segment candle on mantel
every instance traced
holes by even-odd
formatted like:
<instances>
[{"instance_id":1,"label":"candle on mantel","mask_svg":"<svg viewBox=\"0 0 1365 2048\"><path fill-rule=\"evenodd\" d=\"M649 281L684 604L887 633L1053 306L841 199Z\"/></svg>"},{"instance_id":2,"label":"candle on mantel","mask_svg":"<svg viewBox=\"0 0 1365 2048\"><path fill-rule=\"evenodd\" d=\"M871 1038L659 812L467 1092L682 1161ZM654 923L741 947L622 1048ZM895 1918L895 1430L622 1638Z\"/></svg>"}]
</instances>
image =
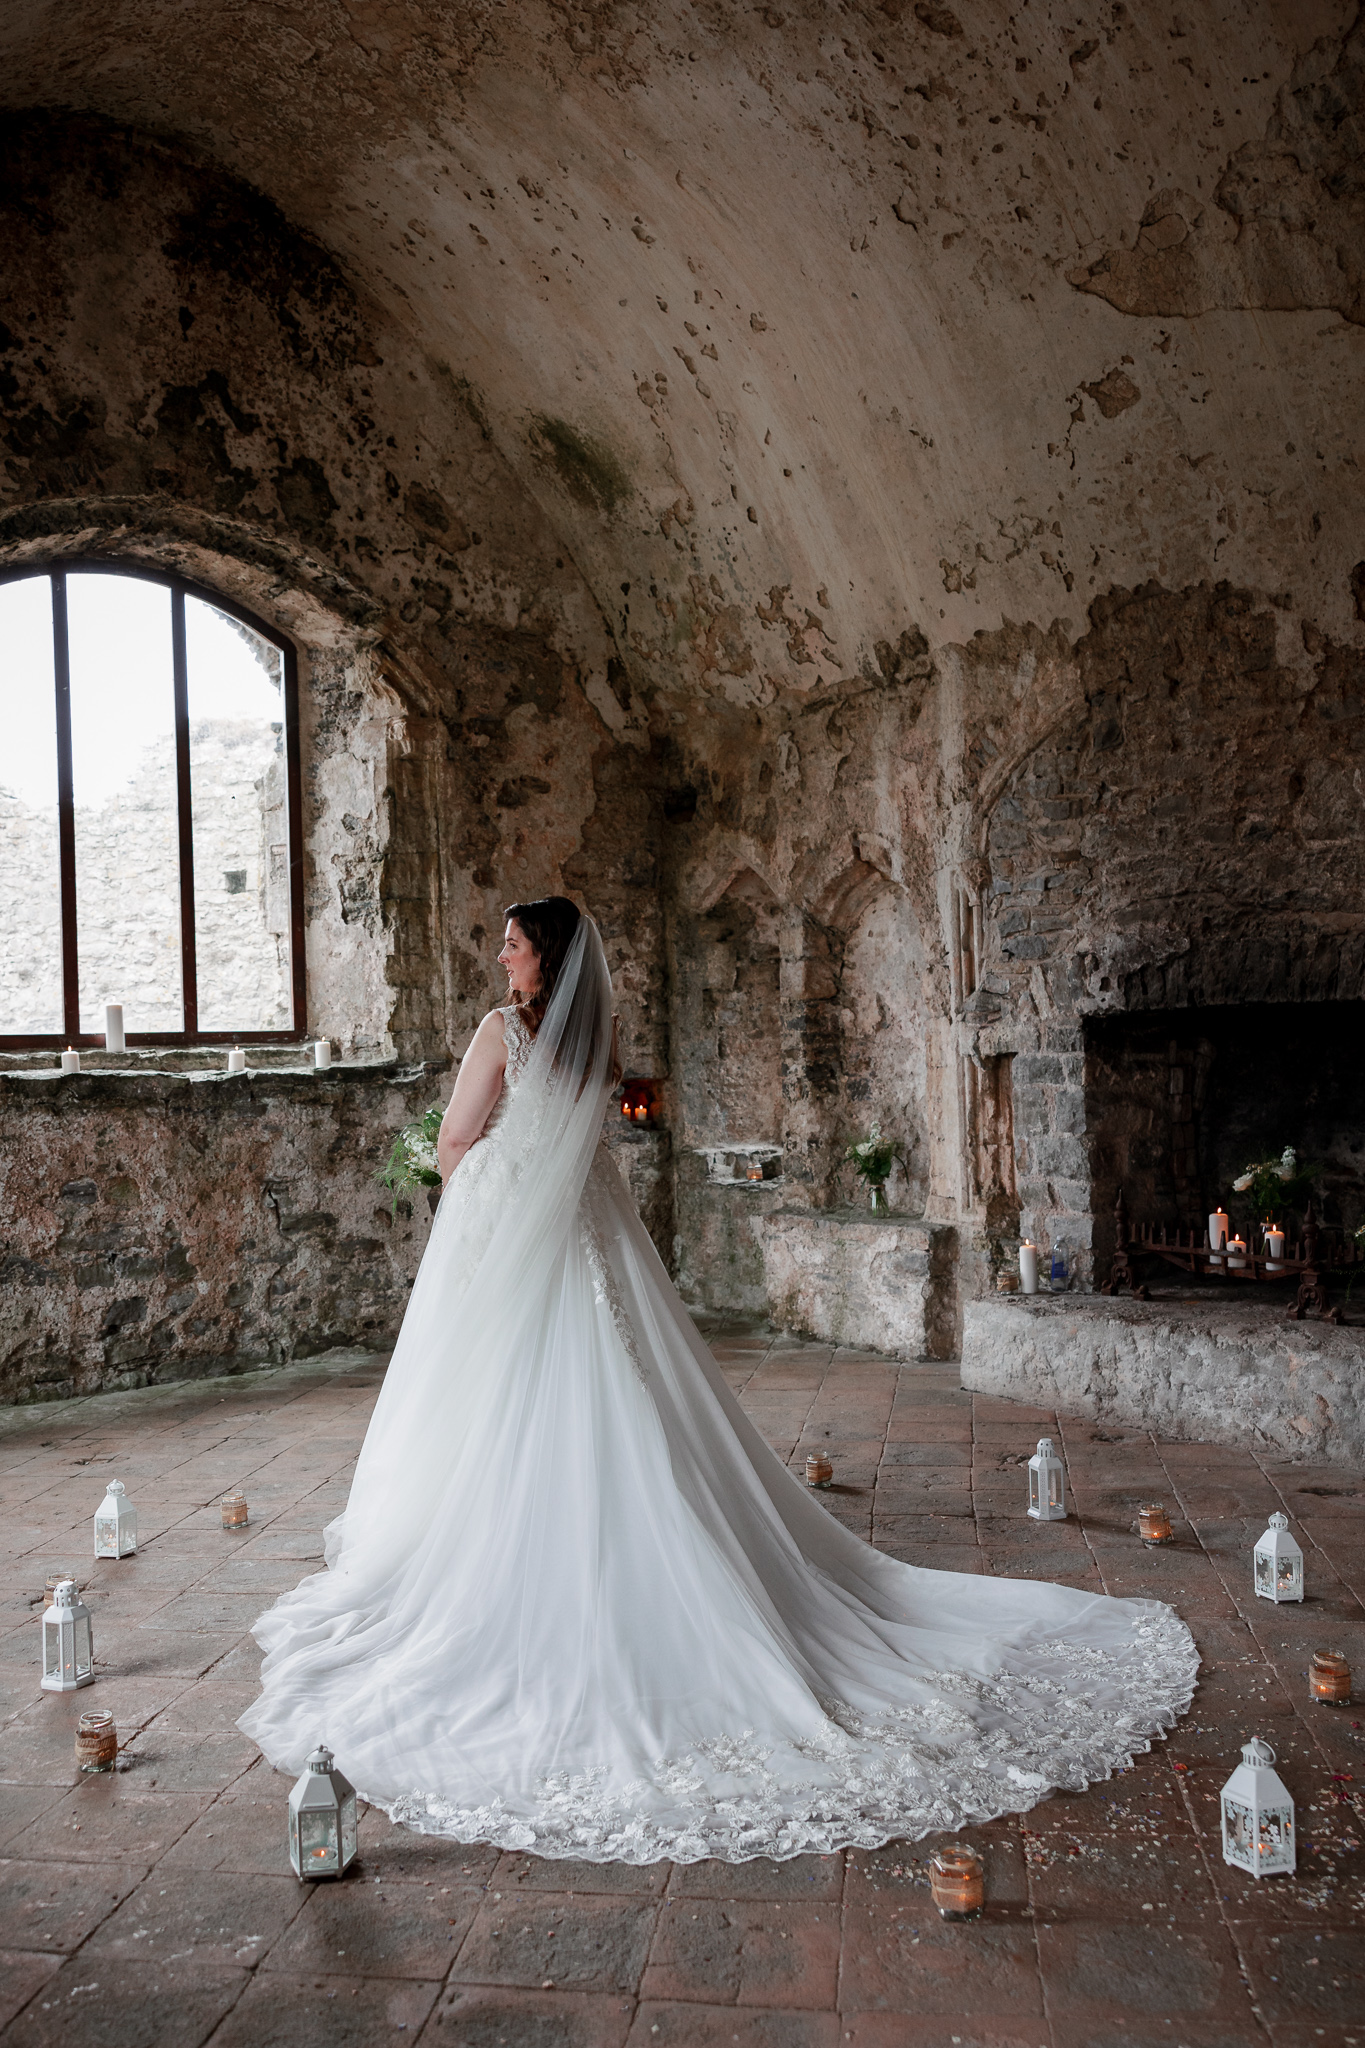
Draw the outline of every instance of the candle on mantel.
<instances>
[{"instance_id":1,"label":"candle on mantel","mask_svg":"<svg viewBox=\"0 0 1365 2048\"><path fill-rule=\"evenodd\" d=\"M330 1040L320 1040L315 1042L313 1047L314 1067L319 1070L330 1068L332 1064L332 1050Z\"/></svg>"},{"instance_id":2,"label":"candle on mantel","mask_svg":"<svg viewBox=\"0 0 1365 2048\"><path fill-rule=\"evenodd\" d=\"M61 1070L64 1074L80 1072L81 1068L80 1055L79 1051L74 1049L67 1049L61 1055Z\"/></svg>"},{"instance_id":3,"label":"candle on mantel","mask_svg":"<svg viewBox=\"0 0 1365 2048\"><path fill-rule=\"evenodd\" d=\"M1285 1234L1284 1229L1267 1227L1265 1231L1265 1248L1267 1256L1267 1270L1277 1270L1279 1262L1283 1259L1285 1244Z\"/></svg>"},{"instance_id":4,"label":"candle on mantel","mask_svg":"<svg viewBox=\"0 0 1365 2048\"><path fill-rule=\"evenodd\" d=\"M1223 1250L1227 1245L1229 1226L1229 1218L1227 1213L1220 1208L1209 1214L1208 1225L1210 1249L1215 1252Z\"/></svg>"},{"instance_id":5,"label":"candle on mantel","mask_svg":"<svg viewBox=\"0 0 1365 2048\"><path fill-rule=\"evenodd\" d=\"M1239 1253L1245 1254L1246 1248L1245 1242L1239 1234L1231 1239L1228 1250L1227 1266L1232 1269L1245 1268L1247 1261L1245 1256L1238 1257L1232 1254Z\"/></svg>"},{"instance_id":6,"label":"candle on mantel","mask_svg":"<svg viewBox=\"0 0 1365 2048\"><path fill-rule=\"evenodd\" d=\"M1019 1262L1020 1276L1023 1292L1028 1295L1036 1294L1038 1290L1038 1253L1036 1245L1027 1240L1021 1243L1019 1253Z\"/></svg>"},{"instance_id":7,"label":"candle on mantel","mask_svg":"<svg viewBox=\"0 0 1365 2048\"><path fill-rule=\"evenodd\" d=\"M126 1048L123 1009L122 1004L107 1004L105 1008L105 1050L112 1052L124 1052Z\"/></svg>"}]
</instances>

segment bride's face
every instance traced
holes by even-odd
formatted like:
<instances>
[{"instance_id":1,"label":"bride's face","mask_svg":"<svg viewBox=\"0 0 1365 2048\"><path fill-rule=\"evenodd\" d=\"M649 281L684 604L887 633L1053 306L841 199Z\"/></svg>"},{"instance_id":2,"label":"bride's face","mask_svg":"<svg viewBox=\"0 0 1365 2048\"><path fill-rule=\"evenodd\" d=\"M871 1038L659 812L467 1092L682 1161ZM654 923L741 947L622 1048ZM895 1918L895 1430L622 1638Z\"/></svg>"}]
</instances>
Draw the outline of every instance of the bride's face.
<instances>
[{"instance_id":1,"label":"bride's face","mask_svg":"<svg viewBox=\"0 0 1365 2048\"><path fill-rule=\"evenodd\" d=\"M510 995L528 998L534 994L540 983L539 957L517 921L513 919L507 922L504 947L498 956L499 962L507 971Z\"/></svg>"}]
</instances>

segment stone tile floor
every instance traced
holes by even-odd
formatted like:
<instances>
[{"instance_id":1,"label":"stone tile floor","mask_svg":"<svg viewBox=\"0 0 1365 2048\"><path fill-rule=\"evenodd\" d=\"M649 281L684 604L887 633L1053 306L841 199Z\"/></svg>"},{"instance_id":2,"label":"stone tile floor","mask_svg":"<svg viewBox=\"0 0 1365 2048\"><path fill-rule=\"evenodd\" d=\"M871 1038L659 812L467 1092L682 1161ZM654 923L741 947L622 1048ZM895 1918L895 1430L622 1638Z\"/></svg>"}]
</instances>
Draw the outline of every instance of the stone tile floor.
<instances>
[{"instance_id":1,"label":"stone tile floor","mask_svg":"<svg viewBox=\"0 0 1365 2048\"><path fill-rule=\"evenodd\" d=\"M233 1724L254 1693L258 1655L246 1628L273 1596L319 1565L322 1525L339 1509L382 1367L371 1355L339 1354L279 1371L0 1413L0 1517L7 1563L0 1615L0 2026L6 2047L255 2048L416 2040L462 2048L1129 2048L1365 2048L1364 1707L1333 1710L1308 1701L1304 1668L1313 1647L1341 1646L1365 1674L1365 1480L1220 1447L1163 1442L962 1393L953 1366L914 1365L718 1326L713 1346L751 1414L792 1463L817 1444L837 1463L828 1511L891 1554L956 1570L1030 1576L1171 1600L1194 1628L1206 1665L1192 1713L1171 1738L1118 1778L971 1833L987 1853L989 1905L981 1923L945 1926L931 1908L924 1869L933 1840L774 1865L630 1868L559 1864L413 1837L365 1813L358 1864L343 1882L302 1887L288 1871L284 1779L271 1774ZM1253 1885L1220 1862L1216 1793L1252 1732L1274 1743L1300 1815L1302 1875ZM43 1696L37 1686L41 1585L55 1565L73 1567L94 1615L99 1682L76 1696ZM1307 1553L1309 1601L1279 1610L1251 1597L1249 1546L1278 1506L1288 1510ZM1065 1524L1034 1526L1024 1516L1024 1463L1044 1431L1064 1446L1076 1512ZM121 1476L140 1513L135 1560L91 1564L90 1519L109 1477ZM114 1710L124 1750L115 1776L80 1778L71 1755L77 1713L98 1703ZM1179 1538L1170 1552L1147 1553L1134 1535L1139 1501L1165 1498ZM237 1484L250 1495L250 1527L224 1535L216 1500Z\"/></svg>"}]
</instances>

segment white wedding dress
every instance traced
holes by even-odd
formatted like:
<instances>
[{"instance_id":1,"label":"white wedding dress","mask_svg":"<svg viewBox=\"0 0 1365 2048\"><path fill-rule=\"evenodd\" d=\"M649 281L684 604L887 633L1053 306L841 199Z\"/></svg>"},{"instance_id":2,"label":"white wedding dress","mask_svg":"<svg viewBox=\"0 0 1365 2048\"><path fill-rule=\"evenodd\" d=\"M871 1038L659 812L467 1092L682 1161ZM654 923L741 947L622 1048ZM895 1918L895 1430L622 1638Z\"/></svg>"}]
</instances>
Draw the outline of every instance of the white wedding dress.
<instances>
[{"instance_id":1,"label":"white wedding dress","mask_svg":"<svg viewBox=\"0 0 1365 2048\"><path fill-rule=\"evenodd\" d=\"M1198 1661L1189 1632L1168 1606L1043 1583L954 1574L890 1560L844 1530L776 1458L744 1415L671 1285L599 1134L609 1093L610 984L595 927L584 917L549 1014L533 1042L515 1009L504 1010L508 1055L503 1096L444 1194L342 1517L327 1530L327 1568L282 1597L254 1626L265 1652L262 1694L240 1722L274 1765L296 1772L321 1740L365 1797L414 1830L550 1856L629 1861L771 1858L884 1842L1027 1809L1050 1787L1078 1788L1113 1771L1189 1706Z\"/></svg>"}]
</instances>

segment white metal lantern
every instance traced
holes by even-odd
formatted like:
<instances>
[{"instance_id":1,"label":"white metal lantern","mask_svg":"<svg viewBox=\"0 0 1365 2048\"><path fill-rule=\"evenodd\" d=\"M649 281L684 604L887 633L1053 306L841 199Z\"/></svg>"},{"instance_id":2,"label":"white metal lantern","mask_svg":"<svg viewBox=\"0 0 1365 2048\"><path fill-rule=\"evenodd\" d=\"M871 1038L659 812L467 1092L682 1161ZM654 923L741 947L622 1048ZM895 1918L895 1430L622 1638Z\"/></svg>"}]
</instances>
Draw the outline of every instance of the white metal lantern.
<instances>
[{"instance_id":1,"label":"white metal lantern","mask_svg":"<svg viewBox=\"0 0 1365 2048\"><path fill-rule=\"evenodd\" d=\"M1268 1529L1254 1546L1254 1588L1257 1595L1278 1603L1295 1601L1302 1602L1304 1598L1304 1562L1301 1548L1289 1532L1289 1521L1285 1514L1277 1512L1270 1516Z\"/></svg>"},{"instance_id":2,"label":"white metal lantern","mask_svg":"<svg viewBox=\"0 0 1365 2048\"><path fill-rule=\"evenodd\" d=\"M137 1514L133 1503L127 1498L122 1482L111 1479L105 1497L94 1517L94 1554L96 1558L118 1558L135 1553L137 1542Z\"/></svg>"},{"instance_id":3,"label":"white metal lantern","mask_svg":"<svg viewBox=\"0 0 1365 2048\"><path fill-rule=\"evenodd\" d=\"M1225 1862L1256 1877L1294 1871L1296 1864L1293 1799L1272 1766L1276 1760L1274 1749L1256 1738L1242 1748L1242 1761L1221 1789L1223 1852Z\"/></svg>"},{"instance_id":4,"label":"white metal lantern","mask_svg":"<svg viewBox=\"0 0 1365 2048\"><path fill-rule=\"evenodd\" d=\"M72 1691L94 1682L93 1643L90 1612L80 1599L75 1580L66 1578L55 1588L52 1603L43 1613L43 1667L40 1688L56 1692Z\"/></svg>"},{"instance_id":5,"label":"white metal lantern","mask_svg":"<svg viewBox=\"0 0 1365 2048\"><path fill-rule=\"evenodd\" d=\"M1029 1496L1028 1515L1041 1520L1065 1519L1067 1515L1065 1500L1065 1480L1063 1462L1056 1456L1052 1439L1044 1438L1038 1441L1037 1453L1028 1462Z\"/></svg>"},{"instance_id":6,"label":"white metal lantern","mask_svg":"<svg viewBox=\"0 0 1365 2048\"><path fill-rule=\"evenodd\" d=\"M357 1804L355 1791L341 1772L334 1768L333 1753L322 1744L310 1757L289 1798L289 1841L292 1866L300 1880L341 1875L355 1857L357 1844Z\"/></svg>"}]
</instances>

